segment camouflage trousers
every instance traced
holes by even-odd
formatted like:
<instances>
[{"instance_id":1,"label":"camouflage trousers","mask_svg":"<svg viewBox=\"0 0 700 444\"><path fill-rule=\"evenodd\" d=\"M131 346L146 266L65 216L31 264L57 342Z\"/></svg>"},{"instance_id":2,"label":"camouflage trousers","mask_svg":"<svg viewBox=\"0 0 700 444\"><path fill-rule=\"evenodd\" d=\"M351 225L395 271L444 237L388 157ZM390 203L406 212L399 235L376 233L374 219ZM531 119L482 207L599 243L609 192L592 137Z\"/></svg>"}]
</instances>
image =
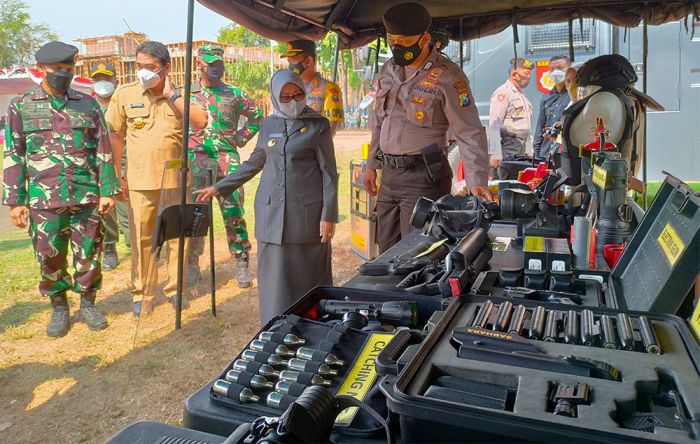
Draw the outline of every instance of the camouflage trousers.
<instances>
[{"instance_id":1,"label":"camouflage trousers","mask_svg":"<svg viewBox=\"0 0 700 444\"><path fill-rule=\"evenodd\" d=\"M226 232L229 250L232 256L238 256L242 254L248 254L252 247L249 239L246 222L244 218L244 192L242 187L230 195L225 198L221 196L217 197ZM200 257L203 252L204 245L203 242L192 239L190 252ZM199 189L205 187L205 178L194 176L194 189ZM218 177L217 181L223 179Z\"/></svg>"},{"instance_id":2,"label":"camouflage trousers","mask_svg":"<svg viewBox=\"0 0 700 444\"><path fill-rule=\"evenodd\" d=\"M98 212L96 204L90 204L51 209L29 209L29 234L32 240L36 257L40 265L41 279L39 289L42 295L49 297L63 293L72 287L74 291L80 293L100 289L102 281L101 265L100 261L104 232L103 233L102 217ZM69 243L73 254L73 263L75 271L72 281L67 269L67 259Z\"/></svg>"}]
</instances>

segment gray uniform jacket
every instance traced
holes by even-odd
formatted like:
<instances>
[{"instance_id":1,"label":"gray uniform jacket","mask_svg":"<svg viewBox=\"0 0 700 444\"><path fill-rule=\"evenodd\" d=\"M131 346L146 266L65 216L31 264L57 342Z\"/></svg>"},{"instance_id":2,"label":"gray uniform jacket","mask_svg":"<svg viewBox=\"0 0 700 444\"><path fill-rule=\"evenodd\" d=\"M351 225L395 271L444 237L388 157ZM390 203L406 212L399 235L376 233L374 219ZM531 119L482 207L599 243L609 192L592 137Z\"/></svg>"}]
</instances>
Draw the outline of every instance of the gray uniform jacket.
<instances>
[{"instance_id":1,"label":"gray uniform jacket","mask_svg":"<svg viewBox=\"0 0 700 444\"><path fill-rule=\"evenodd\" d=\"M532 107L531 103L524 93L517 89L510 80L508 80L493 92L490 102L489 125L487 132L489 139L489 152L491 159L503 159L509 156L518 155L524 155L526 150L526 143L530 133L532 113Z\"/></svg>"},{"instance_id":2,"label":"gray uniform jacket","mask_svg":"<svg viewBox=\"0 0 700 444\"><path fill-rule=\"evenodd\" d=\"M255 198L255 236L258 241L280 245L319 242L320 234L319 221L338 222L338 176L330 127L328 120L307 107L301 119L287 119L275 116L268 117L262 120L256 147L249 158L234 173L230 174L216 184L216 189L223 195L230 194L262 170L262 174Z\"/></svg>"},{"instance_id":3,"label":"gray uniform jacket","mask_svg":"<svg viewBox=\"0 0 700 444\"><path fill-rule=\"evenodd\" d=\"M447 146L448 131L458 141L461 158L464 164L467 186L486 185L488 173L488 151L485 130L481 123L466 75L459 67L433 48L421 69L412 70L399 66L391 59L383 65L379 76L375 110L371 128L372 134L368 162L370 168L382 168L376 157L378 150L390 155L417 155L434 142L441 147Z\"/></svg>"}]
</instances>

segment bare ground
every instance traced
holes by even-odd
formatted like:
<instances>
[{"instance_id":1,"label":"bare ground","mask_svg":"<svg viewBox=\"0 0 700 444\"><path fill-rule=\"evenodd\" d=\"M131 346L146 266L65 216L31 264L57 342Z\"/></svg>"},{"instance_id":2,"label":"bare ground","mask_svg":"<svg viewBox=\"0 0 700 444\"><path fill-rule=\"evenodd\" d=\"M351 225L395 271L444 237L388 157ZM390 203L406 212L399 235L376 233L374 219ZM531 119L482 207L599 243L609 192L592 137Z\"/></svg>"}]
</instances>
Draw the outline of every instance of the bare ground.
<instances>
[{"instance_id":1,"label":"bare ground","mask_svg":"<svg viewBox=\"0 0 700 444\"><path fill-rule=\"evenodd\" d=\"M183 312L183 329L174 332L174 311L168 303L159 306L149 321L138 324L131 314L128 250L121 245L122 262L116 270L105 274L103 289L100 293L98 307L108 318L110 326L102 332L90 332L83 323L74 323L68 335L57 340L45 337L45 328L50 315L48 304L34 289L14 292L0 301L0 443L64 443L102 442L125 426L137 420L154 420L176 425L181 424L184 399L215 376L258 330L258 306L256 288L237 289L223 237L220 233L216 246L217 298L218 317L214 318L209 314L210 300L206 282L200 285L201 296L191 302L191 307ZM336 138L336 152L340 174L340 199L341 219L334 242L333 266L336 284L341 284L353 275L361 261L350 252L349 197L348 161L360 158L360 146L370 138L366 132L340 132ZM0 263L0 282L10 285L14 267L38 269L37 264L24 256L21 263ZM13 248L32 248L23 241L12 241ZM77 297L72 297L71 308L77 312ZM248 188L251 203L255 183ZM253 227L252 211L249 211L249 225Z\"/></svg>"}]
</instances>

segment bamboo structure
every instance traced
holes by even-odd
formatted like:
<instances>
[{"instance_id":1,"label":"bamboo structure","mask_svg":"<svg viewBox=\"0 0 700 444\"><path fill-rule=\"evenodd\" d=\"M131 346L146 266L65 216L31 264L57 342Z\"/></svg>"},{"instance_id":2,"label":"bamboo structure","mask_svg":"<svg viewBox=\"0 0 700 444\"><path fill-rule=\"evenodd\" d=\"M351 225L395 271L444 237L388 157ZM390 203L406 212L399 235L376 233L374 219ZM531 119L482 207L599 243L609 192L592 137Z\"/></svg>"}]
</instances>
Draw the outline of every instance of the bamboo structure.
<instances>
[{"instance_id":1,"label":"bamboo structure","mask_svg":"<svg viewBox=\"0 0 700 444\"><path fill-rule=\"evenodd\" d=\"M76 40L82 47L76 63L76 75L82 77L89 78L91 70L100 63L112 64L115 68L118 81L122 84L136 81L136 68L135 55L137 46L147 39L144 34L128 32L122 35L84 38ZM277 53L271 55L271 48L240 47L203 40L193 41L193 59L195 58L199 48L204 45L216 45L224 48L224 61L229 64L238 61L245 61L253 63L271 63L278 68L286 65ZM185 82L186 42L167 43L171 58L170 79L176 87L183 87ZM228 83L236 84L236 81L225 76L224 81Z\"/></svg>"}]
</instances>

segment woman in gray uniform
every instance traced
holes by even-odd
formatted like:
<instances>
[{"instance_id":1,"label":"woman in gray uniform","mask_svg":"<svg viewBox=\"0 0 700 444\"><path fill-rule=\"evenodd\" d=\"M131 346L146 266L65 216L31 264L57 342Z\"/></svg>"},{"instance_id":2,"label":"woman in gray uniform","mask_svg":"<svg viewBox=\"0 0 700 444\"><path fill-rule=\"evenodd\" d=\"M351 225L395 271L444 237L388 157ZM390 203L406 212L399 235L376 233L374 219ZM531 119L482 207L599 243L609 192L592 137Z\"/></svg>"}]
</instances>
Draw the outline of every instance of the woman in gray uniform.
<instances>
[{"instance_id":1,"label":"woman in gray uniform","mask_svg":"<svg viewBox=\"0 0 700 444\"><path fill-rule=\"evenodd\" d=\"M306 105L303 81L292 70L280 70L272 77L270 90L274 113L262 120L256 147L249 158L233 173L218 182L215 186L196 191L198 202L204 202L218 195L228 195L262 171L260 182L254 201L255 219L255 236L257 240L257 272L261 324L279 314L316 285L332 285L331 241L338 218L337 190L338 176L329 121Z\"/></svg>"}]
</instances>

